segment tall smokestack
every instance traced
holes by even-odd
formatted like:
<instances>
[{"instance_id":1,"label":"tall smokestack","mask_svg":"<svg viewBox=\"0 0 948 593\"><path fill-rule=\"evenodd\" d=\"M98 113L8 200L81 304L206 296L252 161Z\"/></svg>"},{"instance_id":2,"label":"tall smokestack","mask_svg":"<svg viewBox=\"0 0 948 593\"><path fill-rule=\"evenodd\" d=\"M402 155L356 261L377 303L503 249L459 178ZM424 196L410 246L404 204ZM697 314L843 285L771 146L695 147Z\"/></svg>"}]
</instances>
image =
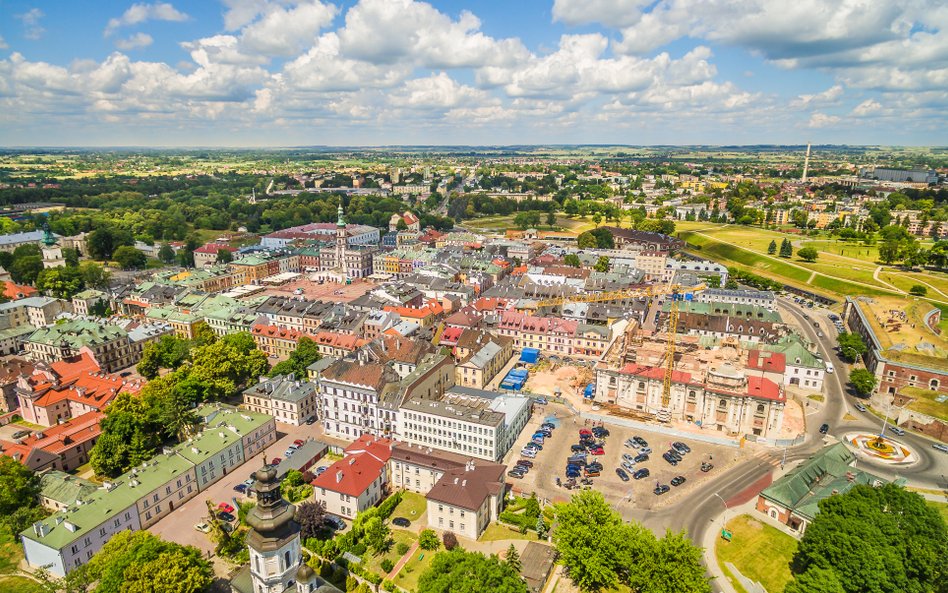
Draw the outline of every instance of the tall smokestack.
<instances>
[{"instance_id":1,"label":"tall smokestack","mask_svg":"<svg viewBox=\"0 0 948 593\"><path fill-rule=\"evenodd\" d=\"M802 178L802 182L806 184L808 177L808 169L810 157L811 148L811 144L808 142Z\"/></svg>"}]
</instances>

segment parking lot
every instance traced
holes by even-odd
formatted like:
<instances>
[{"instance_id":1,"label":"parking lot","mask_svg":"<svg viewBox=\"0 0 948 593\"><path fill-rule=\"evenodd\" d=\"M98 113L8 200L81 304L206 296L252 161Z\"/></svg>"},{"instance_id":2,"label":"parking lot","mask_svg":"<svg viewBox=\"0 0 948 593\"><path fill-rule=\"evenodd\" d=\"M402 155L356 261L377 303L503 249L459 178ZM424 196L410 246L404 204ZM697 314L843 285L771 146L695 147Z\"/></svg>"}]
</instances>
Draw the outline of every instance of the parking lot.
<instances>
[{"instance_id":1,"label":"parking lot","mask_svg":"<svg viewBox=\"0 0 948 593\"><path fill-rule=\"evenodd\" d=\"M650 510L670 505L682 494L696 487L737 460L744 452L737 448L711 444L692 439L673 437L657 432L607 425L610 434L605 438L604 455L587 455L587 462L597 461L603 465L601 476L592 479L591 488L602 492L606 500L621 510L631 508ZM533 459L534 467L522 478L507 477L517 493L536 493L538 497L552 501L566 501L574 491L556 485L556 479L566 482L566 464L571 454L571 446L579 443L579 429L592 427L564 406L551 404L535 414L505 459L509 468L513 467L521 457L521 450L541 424L548 421L557 426ZM634 435L644 438L652 450L648 461L637 463L636 468L648 468L650 476L637 480L631 478L626 482L621 480L615 469L621 466L623 452L634 456L639 452L622 444ZM662 454L669 449L674 441L685 442L691 449L677 466L672 466L662 458ZM659 496L652 491L659 483L670 487L670 491ZM671 488L670 481L677 476L685 477L685 483ZM699 468L703 462L709 462L715 467L706 473Z\"/></svg>"}]
</instances>

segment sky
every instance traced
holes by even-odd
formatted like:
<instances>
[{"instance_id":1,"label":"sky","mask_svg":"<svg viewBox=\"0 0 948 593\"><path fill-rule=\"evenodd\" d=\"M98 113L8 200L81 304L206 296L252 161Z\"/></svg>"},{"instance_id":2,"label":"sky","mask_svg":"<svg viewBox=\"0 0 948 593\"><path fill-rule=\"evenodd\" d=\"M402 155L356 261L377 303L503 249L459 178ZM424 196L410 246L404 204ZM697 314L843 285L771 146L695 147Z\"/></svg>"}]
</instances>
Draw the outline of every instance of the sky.
<instances>
[{"instance_id":1,"label":"sky","mask_svg":"<svg viewBox=\"0 0 948 593\"><path fill-rule=\"evenodd\" d=\"M945 145L948 138L948 3L943 0L357 0L174 0L169 2L0 0L0 146L291 146L583 144L834 144Z\"/></svg>"}]
</instances>

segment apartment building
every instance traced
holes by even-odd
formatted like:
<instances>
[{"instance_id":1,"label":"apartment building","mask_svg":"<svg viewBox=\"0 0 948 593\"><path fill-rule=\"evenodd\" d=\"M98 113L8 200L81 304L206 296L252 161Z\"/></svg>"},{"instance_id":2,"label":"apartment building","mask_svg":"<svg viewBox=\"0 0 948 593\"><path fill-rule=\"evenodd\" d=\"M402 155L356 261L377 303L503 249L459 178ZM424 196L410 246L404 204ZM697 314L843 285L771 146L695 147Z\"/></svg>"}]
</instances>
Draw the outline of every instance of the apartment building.
<instances>
[{"instance_id":1,"label":"apartment building","mask_svg":"<svg viewBox=\"0 0 948 593\"><path fill-rule=\"evenodd\" d=\"M272 416L279 422L294 425L301 425L308 419L317 415L318 405L318 398L315 384L297 378L291 373L287 375L279 375L269 378L262 378L259 383L243 391L243 401L246 408L254 412Z\"/></svg>"},{"instance_id":2,"label":"apartment building","mask_svg":"<svg viewBox=\"0 0 948 593\"><path fill-rule=\"evenodd\" d=\"M101 368L108 373L132 366L141 359L141 347L135 348L126 331L114 325L83 319L73 319L57 325L42 327L31 334L26 343L26 349L31 360L49 363L78 356L82 352L88 352Z\"/></svg>"},{"instance_id":3,"label":"apartment building","mask_svg":"<svg viewBox=\"0 0 948 593\"><path fill-rule=\"evenodd\" d=\"M87 412L55 425L33 432L27 437L16 442L0 441L0 452L37 472L49 469L67 471L75 470L89 461L89 453L101 434L99 423L104 415L100 412Z\"/></svg>"},{"instance_id":4,"label":"apartment building","mask_svg":"<svg viewBox=\"0 0 948 593\"><path fill-rule=\"evenodd\" d=\"M504 474L507 468L502 465L472 460L460 468L447 469L431 490L426 494L428 527L444 531L450 531L475 541L491 521L496 521L503 508L505 488Z\"/></svg>"},{"instance_id":5,"label":"apartment building","mask_svg":"<svg viewBox=\"0 0 948 593\"><path fill-rule=\"evenodd\" d=\"M718 289L710 288L694 294L694 301L707 304L749 305L766 309L770 311L776 311L776 295L771 291L767 291L732 289Z\"/></svg>"},{"instance_id":6,"label":"apartment building","mask_svg":"<svg viewBox=\"0 0 948 593\"><path fill-rule=\"evenodd\" d=\"M347 447L345 457L329 466L323 473L311 482L314 488L314 499L325 504L327 512L351 519L361 512L378 504L387 492L389 480L388 462L391 455L392 442L387 439L378 439L369 435L365 435Z\"/></svg>"},{"instance_id":7,"label":"apartment building","mask_svg":"<svg viewBox=\"0 0 948 593\"><path fill-rule=\"evenodd\" d=\"M599 325L586 324L571 320L554 317L541 317L515 311L504 311L499 322L493 330L500 335L514 339L514 349L535 348L547 355L566 357L599 358L606 350L612 338L612 328Z\"/></svg>"}]
</instances>

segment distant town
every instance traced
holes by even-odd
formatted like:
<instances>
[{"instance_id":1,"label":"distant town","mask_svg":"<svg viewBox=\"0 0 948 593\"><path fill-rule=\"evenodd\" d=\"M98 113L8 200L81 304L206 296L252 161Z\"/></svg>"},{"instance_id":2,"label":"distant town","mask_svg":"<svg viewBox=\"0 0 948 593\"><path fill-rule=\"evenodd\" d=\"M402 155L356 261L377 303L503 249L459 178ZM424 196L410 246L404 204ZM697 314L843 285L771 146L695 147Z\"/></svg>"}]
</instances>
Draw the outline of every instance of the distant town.
<instances>
[{"instance_id":1,"label":"distant town","mask_svg":"<svg viewBox=\"0 0 948 593\"><path fill-rule=\"evenodd\" d=\"M66 591L75 580L109 588L120 582L191 582L190 590L253 593L366 591L447 592L467 574L485 575L485 588L532 593L650 591L802 593L821 578L845 591L895 590L885 585L845 586L808 539L846 530L846 514L871 499L914 516L906 534L925 563L944 556L948 507L948 159L942 150L803 145L791 147L542 147L235 150L4 150L0 155L0 537L7 560L0 575ZM946 569L915 570L907 558L905 573L929 575L917 590L938 590Z\"/></svg>"}]
</instances>

